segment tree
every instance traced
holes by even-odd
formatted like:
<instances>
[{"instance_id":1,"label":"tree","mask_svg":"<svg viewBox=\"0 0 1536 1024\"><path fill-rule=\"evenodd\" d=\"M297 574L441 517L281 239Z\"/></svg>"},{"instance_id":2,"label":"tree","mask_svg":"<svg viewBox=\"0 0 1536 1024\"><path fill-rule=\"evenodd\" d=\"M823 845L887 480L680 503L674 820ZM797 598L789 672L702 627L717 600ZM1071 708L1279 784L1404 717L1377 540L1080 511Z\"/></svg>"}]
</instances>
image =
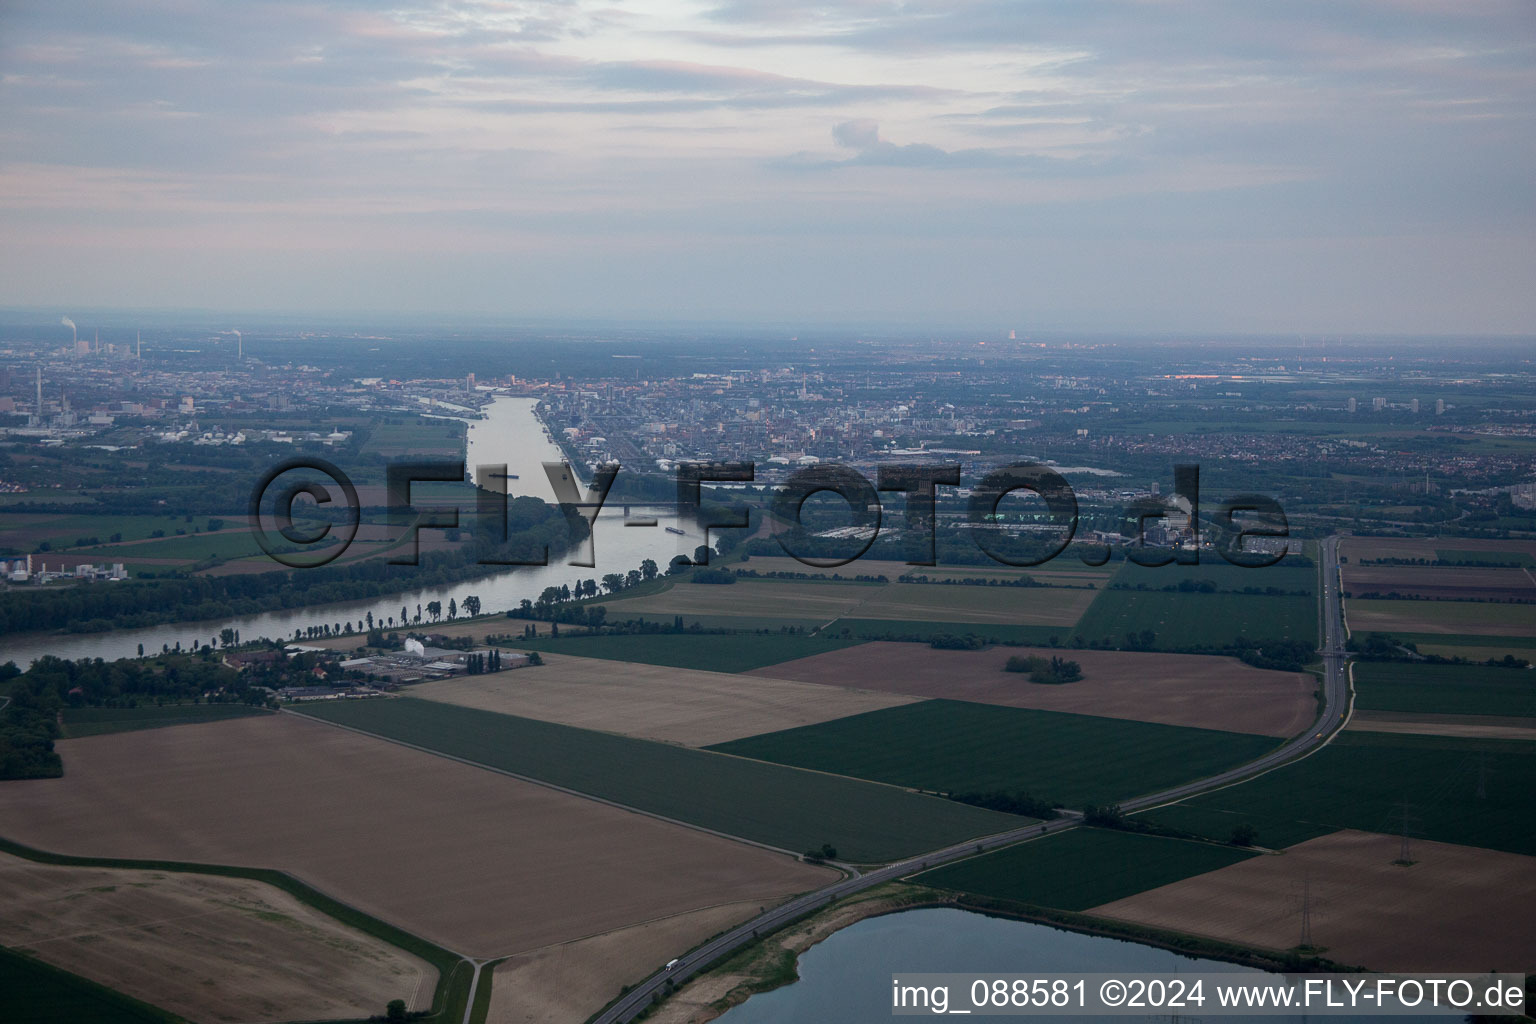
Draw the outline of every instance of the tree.
<instances>
[{"instance_id":1,"label":"tree","mask_svg":"<svg viewBox=\"0 0 1536 1024\"><path fill-rule=\"evenodd\" d=\"M648 582L653 579L658 575L659 571L658 565L653 559L647 558L641 563L640 570L643 580Z\"/></svg>"},{"instance_id":2,"label":"tree","mask_svg":"<svg viewBox=\"0 0 1536 1024\"><path fill-rule=\"evenodd\" d=\"M144 654L144 647L142 643L137 644L137 650L138 656L142 657Z\"/></svg>"},{"instance_id":3,"label":"tree","mask_svg":"<svg viewBox=\"0 0 1536 1024\"><path fill-rule=\"evenodd\" d=\"M450 598L449 606L449 616L450 620L456 618L458 607L456 599Z\"/></svg>"},{"instance_id":4,"label":"tree","mask_svg":"<svg viewBox=\"0 0 1536 1024\"><path fill-rule=\"evenodd\" d=\"M374 619L373 614L370 609L366 614L366 625L368 631L372 631Z\"/></svg>"},{"instance_id":5,"label":"tree","mask_svg":"<svg viewBox=\"0 0 1536 1024\"><path fill-rule=\"evenodd\" d=\"M626 582L627 586L632 587L638 586L643 580L643 575L639 569L631 570L626 574Z\"/></svg>"},{"instance_id":6,"label":"tree","mask_svg":"<svg viewBox=\"0 0 1536 1024\"><path fill-rule=\"evenodd\" d=\"M406 1001L400 999L390 1000L386 1007L385 1020L388 1024L403 1024L407 1019Z\"/></svg>"},{"instance_id":7,"label":"tree","mask_svg":"<svg viewBox=\"0 0 1536 1024\"><path fill-rule=\"evenodd\" d=\"M467 614L472 617L479 616L482 605L480 598L474 595L470 595L464 599L463 606Z\"/></svg>"},{"instance_id":8,"label":"tree","mask_svg":"<svg viewBox=\"0 0 1536 1024\"><path fill-rule=\"evenodd\" d=\"M624 577L617 573L609 573L602 576L602 586L610 594L616 593L622 589L624 585Z\"/></svg>"},{"instance_id":9,"label":"tree","mask_svg":"<svg viewBox=\"0 0 1536 1024\"><path fill-rule=\"evenodd\" d=\"M432 617L433 621L437 621L441 617L442 606L440 601L433 600L427 603L426 607L428 614Z\"/></svg>"},{"instance_id":10,"label":"tree","mask_svg":"<svg viewBox=\"0 0 1536 1024\"><path fill-rule=\"evenodd\" d=\"M225 627L220 632L220 639L224 647L228 647L234 644L237 639L234 628Z\"/></svg>"}]
</instances>

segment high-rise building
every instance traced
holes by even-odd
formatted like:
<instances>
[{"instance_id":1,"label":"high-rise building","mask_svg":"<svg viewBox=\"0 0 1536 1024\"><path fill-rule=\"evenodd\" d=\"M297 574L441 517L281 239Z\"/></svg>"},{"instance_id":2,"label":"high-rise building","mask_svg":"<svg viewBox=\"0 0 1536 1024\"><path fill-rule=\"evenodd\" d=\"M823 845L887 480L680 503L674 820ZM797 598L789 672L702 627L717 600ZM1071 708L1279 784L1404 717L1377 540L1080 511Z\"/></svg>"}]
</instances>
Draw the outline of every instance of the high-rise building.
<instances>
[{"instance_id":1,"label":"high-rise building","mask_svg":"<svg viewBox=\"0 0 1536 1024\"><path fill-rule=\"evenodd\" d=\"M1435 403L1435 413L1437 416L1443 414L1445 410L1445 403L1443 399L1437 399Z\"/></svg>"},{"instance_id":2,"label":"high-rise building","mask_svg":"<svg viewBox=\"0 0 1536 1024\"><path fill-rule=\"evenodd\" d=\"M1382 411L1386 405L1386 401L1384 397L1377 397L1373 399L1372 405L1373 411Z\"/></svg>"},{"instance_id":3,"label":"high-rise building","mask_svg":"<svg viewBox=\"0 0 1536 1024\"><path fill-rule=\"evenodd\" d=\"M1416 414L1420 412L1420 400L1417 398L1413 398L1410 403L1410 408L1411 412Z\"/></svg>"},{"instance_id":4,"label":"high-rise building","mask_svg":"<svg viewBox=\"0 0 1536 1024\"><path fill-rule=\"evenodd\" d=\"M1347 401L1347 411L1353 413L1357 411L1358 404L1356 397L1350 397Z\"/></svg>"}]
</instances>

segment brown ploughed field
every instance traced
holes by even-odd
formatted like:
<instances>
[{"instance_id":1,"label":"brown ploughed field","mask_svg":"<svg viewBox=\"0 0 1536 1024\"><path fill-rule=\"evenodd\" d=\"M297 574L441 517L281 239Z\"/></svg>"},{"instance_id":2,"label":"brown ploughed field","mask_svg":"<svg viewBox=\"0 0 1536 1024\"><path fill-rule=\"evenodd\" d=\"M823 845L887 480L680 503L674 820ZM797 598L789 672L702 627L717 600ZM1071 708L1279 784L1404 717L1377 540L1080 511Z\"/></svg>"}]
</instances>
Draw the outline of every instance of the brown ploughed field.
<instances>
[{"instance_id":1,"label":"brown ploughed field","mask_svg":"<svg viewBox=\"0 0 1536 1024\"><path fill-rule=\"evenodd\" d=\"M379 1011L390 998L402 998L412 1010L430 1008L437 972L430 964L316 911L277 888L246 879L167 872L50 866L0 854L0 943L192 1020L253 1022L362 1017Z\"/></svg>"},{"instance_id":2,"label":"brown ploughed field","mask_svg":"<svg viewBox=\"0 0 1536 1024\"><path fill-rule=\"evenodd\" d=\"M496 967L487 1024L522 1024L526 1022L579 1021L590 1015L622 987L653 972L678 952L698 943L700 936L714 935L759 913L762 903L741 902L703 909L541 949L509 959Z\"/></svg>"},{"instance_id":3,"label":"brown ploughed field","mask_svg":"<svg viewBox=\"0 0 1536 1024\"><path fill-rule=\"evenodd\" d=\"M1261 856L1091 909L1089 914L1204 935L1236 943L1272 949L1288 949L1299 944L1304 885L1309 887L1313 943L1335 962L1389 972L1527 970L1536 957L1536 857L1420 840L1412 842L1412 866L1393 864L1400 851L1400 837L1346 830L1291 847L1281 855Z\"/></svg>"},{"instance_id":4,"label":"brown ploughed field","mask_svg":"<svg viewBox=\"0 0 1536 1024\"><path fill-rule=\"evenodd\" d=\"M754 675L880 690L925 698L942 698L1282 737L1299 734L1316 719L1315 683L1309 675L1256 669L1232 658L1200 655L998 647L980 651L939 650L915 643L873 642L755 670ZM1002 670L1010 656L1058 654L1081 663L1084 679L1064 685L1031 684L1026 675Z\"/></svg>"},{"instance_id":5,"label":"brown ploughed field","mask_svg":"<svg viewBox=\"0 0 1536 1024\"><path fill-rule=\"evenodd\" d=\"M1348 729L1359 731L1461 737L1467 738L1510 739L1536 741L1536 719L1530 718L1452 714L1430 714L1375 711L1356 711L1350 718Z\"/></svg>"},{"instance_id":6,"label":"brown ploughed field","mask_svg":"<svg viewBox=\"0 0 1536 1024\"><path fill-rule=\"evenodd\" d=\"M693 746L703 746L913 702L916 698L793 681L545 653L543 666L421 684L410 688L411 696L580 727Z\"/></svg>"},{"instance_id":7,"label":"brown ploughed field","mask_svg":"<svg viewBox=\"0 0 1536 1024\"><path fill-rule=\"evenodd\" d=\"M668 916L739 901L769 903L835 879L835 873L759 849L289 714L60 741L66 777L0 784L0 818L7 838L47 850L77 855L159 859L278 868L326 893L461 954L488 957L511 955Z\"/></svg>"}]
</instances>

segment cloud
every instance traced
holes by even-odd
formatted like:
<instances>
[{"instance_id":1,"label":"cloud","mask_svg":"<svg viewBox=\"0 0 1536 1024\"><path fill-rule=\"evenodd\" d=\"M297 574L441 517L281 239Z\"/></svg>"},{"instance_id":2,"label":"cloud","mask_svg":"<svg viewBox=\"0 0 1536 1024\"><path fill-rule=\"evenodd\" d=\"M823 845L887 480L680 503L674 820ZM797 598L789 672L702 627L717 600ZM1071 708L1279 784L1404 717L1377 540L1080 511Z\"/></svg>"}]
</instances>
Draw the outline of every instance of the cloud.
<instances>
[{"instance_id":1,"label":"cloud","mask_svg":"<svg viewBox=\"0 0 1536 1024\"><path fill-rule=\"evenodd\" d=\"M1061 157L1035 153L1021 153L989 148L971 148L948 150L926 143L897 144L881 138L878 121L862 118L836 123L832 129L832 137L837 147L855 151L853 156L843 159L830 159L804 151L774 164L797 170L823 170L857 167L975 170L997 170L1038 177L1061 176L1069 177L1094 176L1123 172L1132 166L1131 161L1089 156Z\"/></svg>"}]
</instances>

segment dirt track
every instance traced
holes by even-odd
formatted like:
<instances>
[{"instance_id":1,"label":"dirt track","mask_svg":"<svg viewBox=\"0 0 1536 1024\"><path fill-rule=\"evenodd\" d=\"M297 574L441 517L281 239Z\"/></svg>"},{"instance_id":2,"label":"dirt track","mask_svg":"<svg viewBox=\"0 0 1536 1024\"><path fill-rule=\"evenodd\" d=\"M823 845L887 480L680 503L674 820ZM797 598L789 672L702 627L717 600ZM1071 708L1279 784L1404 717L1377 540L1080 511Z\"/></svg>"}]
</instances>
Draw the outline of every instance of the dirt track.
<instances>
[{"instance_id":1,"label":"dirt track","mask_svg":"<svg viewBox=\"0 0 1536 1024\"><path fill-rule=\"evenodd\" d=\"M289 871L318 889L460 953L488 957L514 954L679 913L741 900L769 900L823 884L835 875L771 853L298 717L282 715L61 741L66 777L0 784L0 815L6 837L54 852L274 867Z\"/></svg>"},{"instance_id":2,"label":"dirt track","mask_svg":"<svg viewBox=\"0 0 1536 1024\"><path fill-rule=\"evenodd\" d=\"M943 698L1283 737L1301 733L1316 719L1315 682L1309 675L1259 670L1231 658L1211 656L997 647L982 651L937 650L915 643L873 642L775 665L749 674L870 689L928 698ZM1031 684L1026 675L1002 671L1010 655L1058 654L1081 663L1085 679L1066 685Z\"/></svg>"},{"instance_id":3,"label":"dirt track","mask_svg":"<svg viewBox=\"0 0 1536 1024\"><path fill-rule=\"evenodd\" d=\"M1290 848L1282 855L1258 857L1092 909L1087 913L1272 949L1286 949L1299 944L1304 882L1309 887L1313 942L1333 961L1382 971L1525 971L1536 959L1536 857L1419 840L1412 843L1413 866L1398 866L1399 837L1345 830Z\"/></svg>"},{"instance_id":4,"label":"dirt track","mask_svg":"<svg viewBox=\"0 0 1536 1024\"><path fill-rule=\"evenodd\" d=\"M914 698L885 693L742 675L546 654L545 665L493 674L461 677L412 687L409 695L503 713L694 746L702 746L913 702Z\"/></svg>"},{"instance_id":5,"label":"dirt track","mask_svg":"<svg viewBox=\"0 0 1536 1024\"><path fill-rule=\"evenodd\" d=\"M403 998L411 1010L429 1008L437 980L433 966L309 908L277 888L243 879L164 872L47 866L0 854L0 943L193 1020L251 1022L364 1016L380 1012L390 998Z\"/></svg>"}]
</instances>

